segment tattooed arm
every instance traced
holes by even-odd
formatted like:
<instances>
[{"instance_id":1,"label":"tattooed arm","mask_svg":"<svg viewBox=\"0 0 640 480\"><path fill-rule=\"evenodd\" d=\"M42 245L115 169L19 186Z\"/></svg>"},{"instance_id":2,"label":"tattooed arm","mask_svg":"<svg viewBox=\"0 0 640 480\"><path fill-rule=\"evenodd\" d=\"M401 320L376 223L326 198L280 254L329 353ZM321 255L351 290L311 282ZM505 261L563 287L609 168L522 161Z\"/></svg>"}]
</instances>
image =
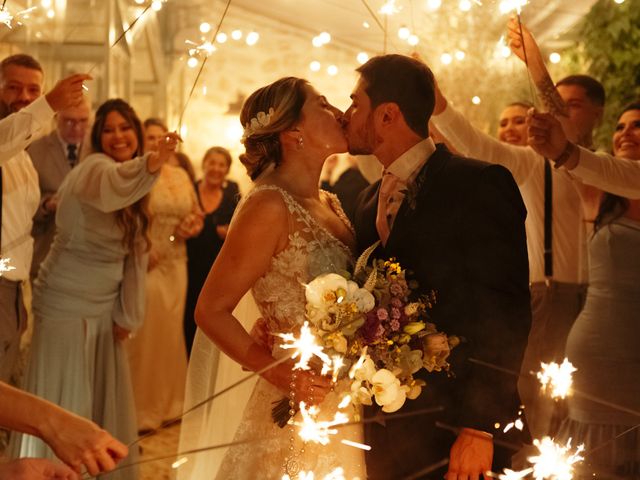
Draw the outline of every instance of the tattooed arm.
<instances>
[{"instance_id":1,"label":"tattooed arm","mask_svg":"<svg viewBox=\"0 0 640 480\"><path fill-rule=\"evenodd\" d=\"M512 52L523 61L525 61L525 50L528 69L546 110L559 119L570 141L581 143L578 133L573 125L569 120L568 107L558 92L550 76L537 43L526 27L520 23L517 17L512 17L508 24L508 42Z\"/></svg>"}]
</instances>

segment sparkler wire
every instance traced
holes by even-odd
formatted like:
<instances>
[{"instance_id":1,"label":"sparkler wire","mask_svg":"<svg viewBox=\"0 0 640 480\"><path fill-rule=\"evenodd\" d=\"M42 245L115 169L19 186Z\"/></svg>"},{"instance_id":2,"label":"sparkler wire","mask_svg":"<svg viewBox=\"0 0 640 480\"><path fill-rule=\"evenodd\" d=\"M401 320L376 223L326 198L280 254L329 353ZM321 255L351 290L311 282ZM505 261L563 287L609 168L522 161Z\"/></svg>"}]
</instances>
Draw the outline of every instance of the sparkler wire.
<instances>
[{"instance_id":1,"label":"sparkler wire","mask_svg":"<svg viewBox=\"0 0 640 480\"><path fill-rule=\"evenodd\" d=\"M179 118L178 125L178 132L181 129L186 111L201 76L209 56L205 56L200 66L193 84L186 100ZM213 44L221 28L223 22L226 16L232 0L228 0L222 15L218 23L215 31L212 37L211 43Z\"/></svg>"},{"instance_id":2,"label":"sparkler wire","mask_svg":"<svg viewBox=\"0 0 640 480\"><path fill-rule=\"evenodd\" d=\"M520 37L521 39L524 58L526 69L532 104L535 106L536 104L536 97L534 92L533 83L529 70L529 66L528 59L522 27L520 11L518 9L517 16Z\"/></svg>"}]
</instances>

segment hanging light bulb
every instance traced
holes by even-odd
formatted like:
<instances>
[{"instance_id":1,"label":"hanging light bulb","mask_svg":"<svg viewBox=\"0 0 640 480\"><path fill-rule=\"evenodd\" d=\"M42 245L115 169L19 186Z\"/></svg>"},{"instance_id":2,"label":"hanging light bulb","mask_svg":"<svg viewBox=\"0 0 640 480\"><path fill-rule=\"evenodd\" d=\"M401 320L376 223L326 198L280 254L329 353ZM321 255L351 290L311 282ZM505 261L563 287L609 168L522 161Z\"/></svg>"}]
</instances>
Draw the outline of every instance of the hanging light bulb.
<instances>
[{"instance_id":1,"label":"hanging light bulb","mask_svg":"<svg viewBox=\"0 0 640 480\"><path fill-rule=\"evenodd\" d=\"M399 28L398 33L398 37L403 40L407 40L411 34L411 32L408 27L403 25Z\"/></svg>"},{"instance_id":2,"label":"hanging light bulb","mask_svg":"<svg viewBox=\"0 0 640 480\"><path fill-rule=\"evenodd\" d=\"M408 44L412 46L416 46L419 42L419 39L417 35L413 34L411 34L408 38L407 40Z\"/></svg>"},{"instance_id":3,"label":"hanging light bulb","mask_svg":"<svg viewBox=\"0 0 640 480\"><path fill-rule=\"evenodd\" d=\"M357 60L359 64L363 64L367 62L369 58L369 56L368 54L364 52L360 52L357 56Z\"/></svg>"},{"instance_id":4,"label":"hanging light bulb","mask_svg":"<svg viewBox=\"0 0 640 480\"><path fill-rule=\"evenodd\" d=\"M309 66L310 70L316 72L320 70L321 69L321 65L319 61L315 61L315 60L311 62Z\"/></svg>"},{"instance_id":5,"label":"hanging light bulb","mask_svg":"<svg viewBox=\"0 0 640 480\"><path fill-rule=\"evenodd\" d=\"M560 54L556 52L552 52L549 56L549 60L553 63L556 64L560 62L561 60L561 56Z\"/></svg>"},{"instance_id":6,"label":"hanging light bulb","mask_svg":"<svg viewBox=\"0 0 640 480\"><path fill-rule=\"evenodd\" d=\"M253 31L249 33L248 33L246 38L246 42L249 46L253 46L254 45L258 42L259 38L259 34L257 32Z\"/></svg>"},{"instance_id":7,"label":"hanging light bulb","mask_svg":"<svg viewBox=\"0 0 640 480\"><path fill-rule=\"evenodd\" d=\"M200 32L204 34L209 33L211 30L211 25L207 22L202 22L199 27Z\"/></svg>"}]
</instances>

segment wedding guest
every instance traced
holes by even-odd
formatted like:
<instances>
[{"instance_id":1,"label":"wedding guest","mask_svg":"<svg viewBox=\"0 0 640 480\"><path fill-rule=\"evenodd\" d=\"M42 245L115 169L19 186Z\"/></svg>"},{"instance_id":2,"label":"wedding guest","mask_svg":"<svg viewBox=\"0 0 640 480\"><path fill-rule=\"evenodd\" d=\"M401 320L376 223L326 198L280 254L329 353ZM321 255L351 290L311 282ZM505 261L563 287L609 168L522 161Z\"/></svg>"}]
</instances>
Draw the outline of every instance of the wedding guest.
<instances>
[{"instance_id":1,"label":"wedding guest","mask_svg":"<svg viewBox=\"0 0 640 480\"><path fill-rule=\"evenodd\" d=\"M640 313L640 260L636 252L640 249L640 199L632 200L609 193L603 193L589 248L590 282L585 306L572 328L567 341L567 357L578 370L573 374L574 390L629 410L625 411L598 403L577 394L568 398L569 414L559 433L562 439L572 438L575 445L584 443L588 452L585 461L590 470L603 477L636 478L640 475L640 435L634 426L638 423L637 416L629 412L640 410L640 388L637 381L640 368L640 354L637 347L637 320ZM616 156L640 162L640 101L627 106L619 117L613 137L613 151ZM537 117L533 118L531 128L531 144L541 153L556 159L565 152L569 144L560 129L554 143L560 147L544 148L549 144L540 142L548 133L547 129L540 129Z\"/></svg>"},{"instance_id":2,"label":"wedding guest","mask_svg":"<svg viewBox=\"0 0 640 480\"><path fill-rule=\"evenodd\" d=\"M572 179L564 172L553 168L545 158L526 145L526 125L521 125L527 110L524 106L509 107L502 115L501 123L508 127L511 122L504 117L511 116L520 124L519 130L505 128L498 133L509 143L501 142L480 131L450 105L438 90L433 122L452 145L461 153L505 166L511 171L521 191L528 213L526 221L527 241L530 272L532 311L532 324L522 365L522 376L519 382L519 391L525 407L525 415L532 437L537 438L555 433L559 423L555 400L539 395L539 382L528 373L540 370L540 362L562 362L567 334L583 306L588 278L586 268L586 244L587 234L585 213L581 205L581 195ZM542 71L538 67L532 75L538 86L544 90L546 98L556 106L565 102L569 105L567 122L584 145L590 147L592 143L592 133L601 118L605 94L602 85L595 79L585 76L567 77L554 86L546 70ZM533 43L527 49L531 64L544 65L538 46ZM548 91L558 89L558 98L549 97ZM515 54L523 58L523 53L512 43Z\"/></svg>"},{"instance_id":3,"label":"wedding guest","mask_svg":"<svg viewBox=\"0 0 640 480\"><path fill-rule=\"evenodd\" d=\"M168 131L168 128L163 120L154 117L150 117L143 122L144 134L144 151L157 151L160 142L164 140Z\"/></svg>"},{"instance_id":4,"label":"wedding guest","mask_svg":"<svg viewBox=\"0 0 640 480\"><path fill-rule=\"evenodd\" d=\"M65 177L78 162L84 139L88 131L91 113L89 101L85 99L78 105L64 110L57 113L55 119L56 127L50 134L35 141L26 149L38 174L39 184L41 197L39 207L34 217L32 233L34 240L34 250L31 268L31 278L36 279L40 264L46 256L52 243L55 232L55 214L57 202L57 191Z\"/></svg>"},{"instance_id":5,"label":"wedding guest","mask_svg":"<svg viewBox=\"0 0 640 480\"><path fill-rule=\"evenodd\" d=\"M149 196L150 230L151 247L146 282L146 305L144 322L127 346L131 370L139 431L146 431L160 427L162 423L177 416L182 412L187 366L187 357L182 325L187 287L187 262L185 240L199 233L202 227L202 221L193 186L186 171L174 164L175 151L160 170L160 175ZM146 152L157 151L167 133L164 129L162 138L149 141L150 135L159 127L153 123L146 127ZM158 379L157 372L162 372L162 381Z\"/></svg>"},{"instance_id":6,"label":"wedding guest","mask_svg":"<svg viewBox=\"0 0 640 480\"><path fill-rule=\"evenodd\" d=\"M33 217L38 207L39 194L37 173L25 149L32 141L45 133L55 112L74 106L82 101L82 82L91 78L86 75L72 75L60 81L47 95L42 95L43 71L38 61L29 55L17 54L5 58L0 64L0 109L11 113L0 122L0 258L10 259L12 270L3 273L0 279L0 381L8 381L12 375L19 356L20 338L26 327L26 313L22 296L22 282L28 279L33 251L33 241L31 235Z\"/></svg>"},{"instance_id":7,"label":"wedding guest","mask_svg":"<svg viewBox=\"0 0 640 480\"><path fill-rule=\"evenodd\" d=\"M204 174L202 180L196 183L196 192L199 205L204 214L204 226L200 233L187 241L188 273L188 283L187 298L184 319L184 332L188 353L190 354L196 330L194 315L195 308L200 291L215 260L223 244L231 218L239 200L239 191L237 183L226 179L231 166L232 158L228 150L219 146L215 146L208 149L203 157L202 166Z\"/></svg>"},{"instance_id":8,"label":"wedding guest","mask_svg":"<svg viewBox=\"0 0 640 480\"><path fill-rule=\"evenodd\" d=\"M128 448L94 423L67 411L50 402L0 382L0 425L13 430L31 434L43 439L52 449L58 458L74 469L73 471L45 459L22 459L3 464L0 459L0 479L22 479L61 478L66 475L70 478L76 478L75 472L80 473L82 466L92 475L113 470L118 462L127 456ZM49 476L47 470L56 474Z\"/></svg>"},{"instance_id":9,"label":"wedding guest","mask_svg":"<svg viewBox=\"0 0 640 480\"><path fill-rule=\"evenodd\" d=\"M507 105L500 114L497 132L497 136L500 141L514 145L527 146L527 112L533 105L527 102L522 102L518 101Z\"/></svg>"},{"instance_id":10,"label":"wedding guest","mask_svg":"<svg viewBox=\"0 0 640 480\"><path fill-rule=\"evenodd\" d=\"M144 276L147 264L149 218L146 197L159 176L159 171L177 145L177 134L168 134L158 151L142 156L143 134L141 124L134 110L120 98L105 102L98 108L90 137L93 153L70 172L60 188L56 220L57 233L49 254L42 265L34 285L33 306L35 321L31 355L26 378L26 389L100 425L126 445L136 438L135 416L128 364L122 343L141 324L144 301ZM27 435L14 439L15 453L21 457L53 457L53 452L39 439ZM128 468L113 474L112 479L136 479L136 468ZM128 458L135 461L135 451Z\"/></svg>"}]
</instances>

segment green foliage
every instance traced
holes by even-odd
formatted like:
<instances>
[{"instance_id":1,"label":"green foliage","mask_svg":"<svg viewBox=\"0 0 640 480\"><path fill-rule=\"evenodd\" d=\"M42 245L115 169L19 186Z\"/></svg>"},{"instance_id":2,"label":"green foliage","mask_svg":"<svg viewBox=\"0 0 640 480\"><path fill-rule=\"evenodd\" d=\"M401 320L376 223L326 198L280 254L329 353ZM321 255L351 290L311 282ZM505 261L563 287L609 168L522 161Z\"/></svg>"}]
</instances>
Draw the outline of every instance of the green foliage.
<instances>
[{"instance_id":1,"label":"green foliage","mask_svg":"<svg viewBox=\"0 0 640 480\"><path fill-rule=\"evenodd\" d=\"M598 0L577 28L578 43L572 55L574 61L580 59L588 73L603 83L607 96L607 103L603 122L596 135L596 144L601 147L610 146L612 131L623 107L630 102L640 100L640 0L627 0L618 5L612 0Z\"/></svg>"}]
</instances>

